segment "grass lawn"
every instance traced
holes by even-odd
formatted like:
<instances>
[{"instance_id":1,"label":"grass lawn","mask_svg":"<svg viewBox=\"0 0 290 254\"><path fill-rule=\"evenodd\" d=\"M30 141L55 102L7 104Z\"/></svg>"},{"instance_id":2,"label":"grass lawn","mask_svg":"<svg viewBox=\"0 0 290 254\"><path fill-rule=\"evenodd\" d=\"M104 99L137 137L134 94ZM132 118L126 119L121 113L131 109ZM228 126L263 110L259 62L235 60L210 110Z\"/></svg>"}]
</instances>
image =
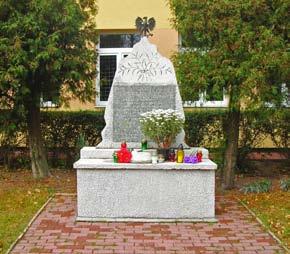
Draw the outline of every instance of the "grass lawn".
<instances>
[{"instance_id":1,"label":"grass lawn","mask_svg":"<svg viewBox=\"0 0 290 254\"><path fill-rule=\"evenodd\" d=\"M76 192L76 178L74 170L64 171L66 170L56 170L52 171L52 177L42 180L36 180L32 178L31 172L26 170L9 172L0 167L0 254L5 253L9 247L21 233L33 216L52 194L56 192ZM253 210L268 228L272 231L283 241L286 246L290 247L290 192L283 192L278 189L278 179L273 179L274 184L274 188L270 193L258 194L250 194L244 195L236 190L227 193L226 195L234 195L239 197L249 208ZM245 183L256 180L258 178L238 178L237 186L240 186Z\"/></svg>"},{"instance_id":2,"label":"grass lawn","mask_svg":"<svg viewBox=\"0 0 290 254\"><path fill-rule=\"evenodd\" d=\"M281 191L275 188L272 192L268 193L254 194L240 195L240 199L259 217L265 226L269 229L290 249L290 191L286 192Z\"/></svg>"},{"instance_id":3,"label":"grass lawn","mask_svg":"<svg viewBox=\"0 0 290 254\"><path fill-rule=\"evenodd\" d=\"M17 238L25 228L33 216L53 193L60 191L67 192L71 192L75 190L75 181L74 172L54 171L53 176L45 180L38 181L33 179L30 171L7 172L2 168L0 168L0 254L5 253L9 247Z\"/></svg>"}]
</instances>

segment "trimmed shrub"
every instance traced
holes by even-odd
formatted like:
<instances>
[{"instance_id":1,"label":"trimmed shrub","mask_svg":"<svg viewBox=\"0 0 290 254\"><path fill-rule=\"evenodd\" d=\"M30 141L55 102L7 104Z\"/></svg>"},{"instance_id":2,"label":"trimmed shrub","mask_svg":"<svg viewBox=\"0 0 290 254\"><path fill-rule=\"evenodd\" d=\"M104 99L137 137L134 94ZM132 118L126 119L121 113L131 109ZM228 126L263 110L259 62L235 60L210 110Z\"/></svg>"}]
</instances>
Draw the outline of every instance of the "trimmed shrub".
<instances>
[{"instance_id":1,"label":"trimmed shrub","mask_svg":"<svg viewBox=\"0 0 290 254\"><path fill-rule=\"evenodd\" d=\"M260 193L269 192L271 188L272 184L270 180L265 179L265 180L255 182L245 185L239 190L245 194L250 193Z\"/></svg>"},{"instance_id":2,"label":"trimmed shrub","mask_svg":"<svg viewBox=\"0 0 290 254\"><path fill-rule=\"evenodd\" d=\"M41 113L41 127L44 140L46 147L51 148L75 148L80 138L84 138L87 145L93 146L98 144L101 139L101 132L105 125L103 114L103 112L91 111L45 111Z\"/></svg>"},{"instance_id":3,"label":"trimmed shrub","mask_svg":"<svg viewBox=\"0 0 290 254\"><path fill-rule=\"evenodd\" d=\"M185 134L185 138L188 145L195 147L201 146L213 148L217 148L223 146L224 135L223 132L223 124L225 117L227 111L219 109L220 110L204 109L206 110L193 111L185 112L185 128L184 126Z\"/></svg>"},{"instance_id":4,"label":"trimmed shrub","mask_svg":"<svg viewBox=\"0 0 290 254\"><path fill-rule=\"evenodd\" d=\"M50 161L53 166L71 167L73 163L79 156L79 150L81 147L86 145L93 146L97 145L101 140L101 132L105 125L103 114L103 112L91 111L44 111L41 115L41 127L45 145L48 150L52 152L51 160ZM63 159L59 160L55 159L59 156L65 158L65 164Z\"/></svg>"},{"instance_id":5,"label":"trimmed shrub","mask_svg":"<svg viewBox=\"0 0 290 254\"><path fill-rule=\"evenodd\" d=\"M77 157L78 159L79 148L85 145L96 146L101 140L101 132L105 125L103 111L41 111L41 127L45 145L49 154L49 158L54 158L59 157L61 161L55 160L51 160L52 166L57 166L70 167ZM285 109L280 111L257 111L243 112L241 117L239 150L238 163L238 168L244 168L244 162L247 154L251 152L253 148L259 146L266 136L271 137L274 143L279 147L289 147L289 136L290 110ZM197 147L200 146L210 148L212 152L217 152L218 158L222 158L222 152L224 147L224 129L227 110L223 109L195 109L185 111L185 117L186 119L184 128L186 141L188 145ZM10 166L11 159L19 147L27 147L27 142L26 125L23 120L22 114L17 115L8 111L0 111L0 149L1 153L0 163ZM218 164L222 166L222 159L221 159Z\"/></svg>"},{"instance_id":6,"label":"trimmed shrub","mask_svg":"<svg viewBox=\"0 0 290 254\"><path fill-rule=\"evenodd\" d=\"M27 146L26 141L26 126L25 126L22 112L13 112L6 110L1 110L0 113L0 164L4 165L8 168L13 168L15 161L14 155L20 146ZM24 161L22 158L17 164L25 165Z\"/></svg>"},{"instance_id":7,"label":"trimmed shrub","mask_svg":"<svg viewBox=\"0 0 290 254\"><path fill-rule=\"evenodd\" d=\"M288 179L282 179L280 182L280 186L281 190L286 191L290 191L290 178Z\"/></svg>"}]
</instances>

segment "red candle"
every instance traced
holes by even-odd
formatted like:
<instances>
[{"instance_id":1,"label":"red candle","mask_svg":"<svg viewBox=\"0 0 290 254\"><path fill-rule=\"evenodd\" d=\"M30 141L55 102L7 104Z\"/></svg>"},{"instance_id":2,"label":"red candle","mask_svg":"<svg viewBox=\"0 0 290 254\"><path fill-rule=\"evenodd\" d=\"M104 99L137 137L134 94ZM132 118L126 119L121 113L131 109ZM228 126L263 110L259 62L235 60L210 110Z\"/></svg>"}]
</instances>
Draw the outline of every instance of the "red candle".
<instances>
[{"instance_id":1,"label":"red candle","mask_svg":"<svg viewBox=\"0 0 290 254\"><path fill-rule=\"evenodd\" d=\"M203 151L199 150L196 155L197 156L197 160L198 162L202 162L202 152Z\"/></svg>"},{"instance_id":2,"label":"red candle","mask_svg":"<svg viewBox=\"0 0 290 254\"><path fill-rule=\"evenodd\" d=\"M118 162L121 163L130 163L132 158L132 153L127 149L127 145L126 142L123 142L121 145L121 149L117 152Z\"/></svg>"}]
</instances>

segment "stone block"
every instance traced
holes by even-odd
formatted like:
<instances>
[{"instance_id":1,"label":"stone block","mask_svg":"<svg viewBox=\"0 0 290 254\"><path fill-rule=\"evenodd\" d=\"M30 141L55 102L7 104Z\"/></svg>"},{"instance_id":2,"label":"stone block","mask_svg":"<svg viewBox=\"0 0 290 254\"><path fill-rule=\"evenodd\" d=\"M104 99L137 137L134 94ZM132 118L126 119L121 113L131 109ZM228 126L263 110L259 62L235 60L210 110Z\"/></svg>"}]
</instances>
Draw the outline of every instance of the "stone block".
<instances>
[{"instance_id":1,"label":"stone block","mask_svg":"<svg viewBox=\"0 0 290 254\"><path fill-rule=\"evenodd\" d=\"M78 220L87 221L215 221L215 216L214 212L215 206L215 170L218 166L206 158L202 163L194 164L181 164L168 162L157 164L115 164L109 159L81 159L73 165L77 170Z\"/></svg>"}]
</instances>

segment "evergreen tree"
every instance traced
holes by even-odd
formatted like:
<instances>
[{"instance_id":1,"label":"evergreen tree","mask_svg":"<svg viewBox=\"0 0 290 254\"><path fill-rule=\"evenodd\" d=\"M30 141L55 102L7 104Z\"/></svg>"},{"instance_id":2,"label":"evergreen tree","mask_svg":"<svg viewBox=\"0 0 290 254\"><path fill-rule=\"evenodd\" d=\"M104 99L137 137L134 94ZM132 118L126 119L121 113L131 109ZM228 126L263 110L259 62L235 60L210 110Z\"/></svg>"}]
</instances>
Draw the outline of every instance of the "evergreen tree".
<instances>
[{"instance_id":1,"label":"evergreen tree","mask_svg":"<svg viewBox=\"0 0 290 254\"><path fill-rule=\"evenodd\" d=\"M234 188L234 173L236 165L238 149L240 114L241 110L259 109L265 107L266 103L279 108L285 100L286 93L281 92L281 85L289 85L289 20L290 2L286 0L168 0L173 14L173 22L176 29L180 32L185 49L176 55L175 62L183 99L190 100L198 93L210 88L213 94L218 93L224 88L229 98L227 119L225 125L225 146L223 176L224 189Z\"/></svg>"},{"instance_id":2,"label":"evergreen tree","mask_svg":"<svg viewBox=\"0 0 290 254\"><path fill-rule=\"evenodd\" d=\"M29 143L32 168L34 177L44 177L50 175L40 129L40 108L41 98L49 97L61 104L73 96L85 101L93 98L96 74L95 67L97 56L95 47L97 40L95 18L97 10L94 0L27 0L23 1L15 0L0 0L0 107L23 112L27 120Z\"/></svg>"}]
</instances>

